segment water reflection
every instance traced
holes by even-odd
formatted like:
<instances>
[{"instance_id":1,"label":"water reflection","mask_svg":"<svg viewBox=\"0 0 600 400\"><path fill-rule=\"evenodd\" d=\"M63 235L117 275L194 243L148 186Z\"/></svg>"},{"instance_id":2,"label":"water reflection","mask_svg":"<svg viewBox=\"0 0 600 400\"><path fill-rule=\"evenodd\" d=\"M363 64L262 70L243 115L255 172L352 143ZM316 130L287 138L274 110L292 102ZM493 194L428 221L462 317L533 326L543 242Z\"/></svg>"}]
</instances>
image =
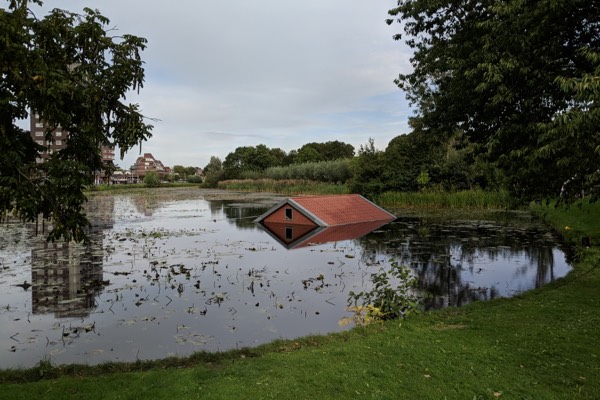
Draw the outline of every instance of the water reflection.
<instances>
[{"instance_id":1,"label":"water reflection","mask_svg":"<svg viewBox=\"0 0 600 400\"><path fill-rule=\"evenodd\" d=\"M475 300L485 300L510 296L533 288L537 288L565 273L566 260L564 251L557 242L557 238L542 225L523 215L527 219L516 226L513 220L497 221L434 221L411 217L399 218L375 237L371 236L360 242L368 254L386 254L395 258L399 263L409 266L417 277L419 289L426 294L424 304L426 309L450 306L460 306Z\"/></svg>"},{"instance_id":2,"label":"water reflection","mask_svg":"<svg viewBox=\"0 0 600 400\"><path fill-rule=\"evenodd\" d=\"M369 222L332 226L319 226L271 222L262 222L257 225L262 228L283 246L288 249L296 249L309 246L314 246L327 243L351 240L357 239L379 228L388 223L380 221L373 221Z\"/></svg>"},{"instance_id":3,"label":"water reflection","mask_svg":"<svg viewBox=\"0 0 600 400\"><path fill-rule=\"evenodd\" d=\"M513 215L506 220L462 221L402 217L385 226L355 226L351 229L326 229L305 233L293 231L288 239L284 227L275 227L269 234L252 221L281 199L252 196L251 200L205 200L206 191L157 191L148 200L146 194L94 197L87 206L94 224L89 245L47 244L42 236L32 236L33 228L16 224L0 227L0 350L4 367L31 366L45 356L58 363L98 363L106 361L131 361L189 354L197 350L216 351L255 345L276 339L339 331L338 321L345 316L349 291L369 290L369 274L388 266L391 258L412 267L423 293L428 293L426 308L455 305L512 294L536 287L567 273L569 267L554 237L539 223L530 219L515 225ZM28 281L32 287L17 286Z\"/></svg>"},{"instance_id":4,"label":"water reflection","mask_svg":"<svg viewBox=\"0 0 600 400\"><path fill-rule=\"evenodd\" d=\"M53 243L44 240L43 234L33 237L33 245L31 251L31 294L32 314L54 314L56 318L69 317L87 317L95 306L95 297L103 289L103 258L104 254L102 236L103 230L112 228L112 220L114 201L113 197L106 197L99 201L91 203L89 211L96 215L88 232L89 242L84 244L57 242Z\"/></svg>"}]
</instances>

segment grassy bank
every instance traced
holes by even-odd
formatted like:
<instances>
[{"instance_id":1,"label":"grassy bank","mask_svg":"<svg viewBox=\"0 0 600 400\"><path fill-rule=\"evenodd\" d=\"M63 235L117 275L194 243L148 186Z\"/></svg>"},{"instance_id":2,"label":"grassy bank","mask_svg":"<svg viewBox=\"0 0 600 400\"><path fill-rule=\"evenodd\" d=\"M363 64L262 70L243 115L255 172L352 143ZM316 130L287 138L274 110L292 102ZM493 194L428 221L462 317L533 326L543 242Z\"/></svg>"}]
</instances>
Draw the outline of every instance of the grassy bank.
<instances>
[{"instance_id":1,"label":"grassy bank","mask_svg":"<svg viewBox=\"0 0 600 400\"><path fill-rule=\"evenodd\" d=\"M557 231L559 232L568 240L575 243L587 245L587 240L591 245L600 246L600 201L594 203L590 203L586 201L580 201L566 208L556 208L553 203L546 205L532 205L531 209L543 219L554 225Z\"/></svg>"},{"instance_id":2,"label":"grassy bank","mask_svg":"<svg viewBox=\"0 0 600 400\"><path fill-rule=\"evenodd\" d=\"M350 398L423 399L600 399L600 248L593 246L579 250L579 260L571 274L541 289L529 292L512 299L502 299L412 316L402 321L395 321L339 334L273 343L259 348L221 354L200 354L187 360L168 360L156 363L113 364L93 368L72 366L55 369L45 363L33 371L0 371L0 398L13 399L37 398L76 399L98 398L239 399L327 399ZM534 210L558 227L568 224L575 230L586 233L600 224L600 208L582 206L569 213L553 210Z\"/></svg>"}]
</instances>

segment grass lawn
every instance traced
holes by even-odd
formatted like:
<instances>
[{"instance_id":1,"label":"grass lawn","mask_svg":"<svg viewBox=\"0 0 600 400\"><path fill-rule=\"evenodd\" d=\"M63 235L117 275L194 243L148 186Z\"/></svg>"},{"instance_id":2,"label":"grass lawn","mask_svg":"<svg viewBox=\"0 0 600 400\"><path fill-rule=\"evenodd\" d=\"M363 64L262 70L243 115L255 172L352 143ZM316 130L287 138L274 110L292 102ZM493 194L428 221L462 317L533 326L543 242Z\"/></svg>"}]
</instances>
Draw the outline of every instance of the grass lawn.
<instances>
[{"instance_id":1,"label":"grass lawn","mask_svg":"<svg viewBox=\"0 0 600 400\"><path fill-rule=\"evenodd\" d=\"M600 247L580 248L574 272L540 290L531 291L515 298L476 303L463 307L413 315L408 318L332 335L277 342L254 349L215 355L201 354L186 360L93 367L71 367L52 368L44 364L33 370L0 372L0 399L110 399L194 399L314 399L365 398L396 399L600 399ZM583 233L600 225L599 208L595 208L584 218L575 215L565 220L547 212L545 218ZM587 223L591 217L596 223Z\"/></svg>"}]
</instances>

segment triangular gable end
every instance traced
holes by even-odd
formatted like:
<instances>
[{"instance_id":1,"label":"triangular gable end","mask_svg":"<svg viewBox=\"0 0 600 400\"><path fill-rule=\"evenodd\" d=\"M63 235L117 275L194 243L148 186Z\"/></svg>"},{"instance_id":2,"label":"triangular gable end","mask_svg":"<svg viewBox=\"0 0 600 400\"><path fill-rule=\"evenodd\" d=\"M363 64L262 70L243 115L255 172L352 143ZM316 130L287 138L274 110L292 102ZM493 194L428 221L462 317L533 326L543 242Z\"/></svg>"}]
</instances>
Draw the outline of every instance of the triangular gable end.
<instances>
[{"instance_id":1,"label":"triangular gable end","mask_svg":"<svg viewBox=\"0 0 600 400\"><path fill-rule=\"evenodd\" d=\"M320 219L301 205L289 198L279 203L253 221L256 223L283 223L297 225L326 226L325 222Z\"/></svg>"}]
</instances>

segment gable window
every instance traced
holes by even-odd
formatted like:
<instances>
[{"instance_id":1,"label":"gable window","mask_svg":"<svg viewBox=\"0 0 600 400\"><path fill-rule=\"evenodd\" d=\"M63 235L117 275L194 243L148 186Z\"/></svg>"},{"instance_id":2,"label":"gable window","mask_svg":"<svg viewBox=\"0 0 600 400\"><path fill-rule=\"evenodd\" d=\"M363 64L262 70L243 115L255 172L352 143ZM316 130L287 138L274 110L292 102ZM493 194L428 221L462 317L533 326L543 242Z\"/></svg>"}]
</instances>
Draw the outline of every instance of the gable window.
<instances>
[{"instance_id":1,"label":"gable window","mask_svg":"<svg viewBox=\"0 0 600 400\"><path fill-rule=\"evenodd\" d=\"M286 208L285 211L285 219L288 220L292 220L293 218L293 209L291 208Z\"/></svg>"},{"instance_id":2,"label":"gable window","mask_svg":"<svg viewBox=\"0 0 600 400\"><path fill-rule=\"evenodd\" d=\"M286 240L292 240L293 238L293 228L291 227L286 227L285 230L285 236Z\"/></svg>"}]
</instances>

